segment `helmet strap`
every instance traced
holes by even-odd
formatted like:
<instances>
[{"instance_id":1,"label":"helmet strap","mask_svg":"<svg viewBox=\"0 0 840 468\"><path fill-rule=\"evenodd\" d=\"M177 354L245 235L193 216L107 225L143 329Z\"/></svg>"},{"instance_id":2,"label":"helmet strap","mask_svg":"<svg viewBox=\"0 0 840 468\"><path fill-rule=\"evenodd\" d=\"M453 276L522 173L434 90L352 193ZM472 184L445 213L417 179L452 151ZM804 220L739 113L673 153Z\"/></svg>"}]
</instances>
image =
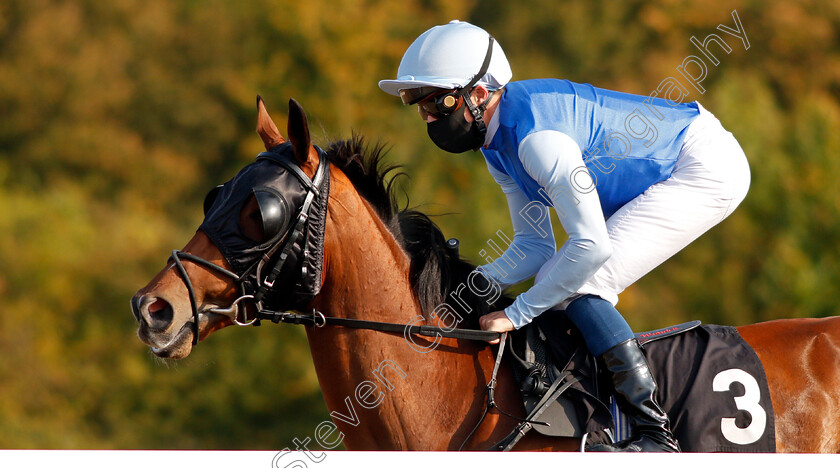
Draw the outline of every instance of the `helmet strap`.
<instances>
[{"instance_id":1,"label":"helmet strap","mask_svg":"<svg viewBox=\"0 0 840 468\"><path fill-rule=\"evenodd\" d=\"M484 103L479 106L475 106L471 100L470 95L473 87L487 72L491 60L494 38L489 35L489 42L487 51L484 60L480 69L476 75L475 75L468 84L461 88L460 94L463 96L464 100L472 115L479 130L483 135L486 131L486 126L483 120L483 113L486 107Z\"/></svg>"}]
</instances>

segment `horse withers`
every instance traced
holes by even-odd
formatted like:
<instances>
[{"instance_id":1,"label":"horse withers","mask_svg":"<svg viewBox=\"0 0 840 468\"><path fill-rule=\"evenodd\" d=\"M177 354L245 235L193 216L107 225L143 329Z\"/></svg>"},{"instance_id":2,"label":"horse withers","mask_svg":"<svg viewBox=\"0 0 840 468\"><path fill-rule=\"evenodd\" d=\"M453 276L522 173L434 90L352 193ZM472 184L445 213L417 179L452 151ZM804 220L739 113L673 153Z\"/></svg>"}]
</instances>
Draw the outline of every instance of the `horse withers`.
<instances>
[{"instance_id":1,"label":"horse withers","mask_svg":"<svg viewBox=\"0 0 840 468\"><path fill-rule=\"evenodd\" d=\"M433 311L466 281L473 267L451 254L440 231L421 213L398 210L381 164L382 149L365 147L361 138L335 142L322 151L311 144L304 110L291 100L286 142L258 97L258 132L267 150L282 154L283 165L264 157L249 165L206 201L207 218L228 219L225 229L201 227L183 249L173 252L166 267L132 298L132 309L139 323L138 336L159 357L177 359L189 356L196 344L218 329L259 319L263 305L294 308L310 316L306 331L323 396L347 448L355 450L454 450L461 446L485 410L485 388L494 367L494 350L484 343L443 337L413 337L413 347L402 333L323 325L328 318L453 326ZM785 452L840 452L840 318L777 320L737 328L763 363L773 404L776 449ZM518 422L492 408L464 447L473 450L487 449L507 435ZM499 368L495 397L498 407L521 419L526 414L509 365ZM306 247L316 229L295 227L307 199L325 208L322 245L316 253ZM531 432L516 446L516 450L578 450L580 439L548 437ZM478 296L460 305L468 310L459 327L475 329L482 302ZM313 272L300 267L311 258L320 258L316 290L306 290L302 276ZM326 163L330 172L328 193L300 180L303 175L312 182ZM750 402L736 397L737 410L749 409ZM289 194L271 184L280 177Z\"/></svg>"}]
</instances>

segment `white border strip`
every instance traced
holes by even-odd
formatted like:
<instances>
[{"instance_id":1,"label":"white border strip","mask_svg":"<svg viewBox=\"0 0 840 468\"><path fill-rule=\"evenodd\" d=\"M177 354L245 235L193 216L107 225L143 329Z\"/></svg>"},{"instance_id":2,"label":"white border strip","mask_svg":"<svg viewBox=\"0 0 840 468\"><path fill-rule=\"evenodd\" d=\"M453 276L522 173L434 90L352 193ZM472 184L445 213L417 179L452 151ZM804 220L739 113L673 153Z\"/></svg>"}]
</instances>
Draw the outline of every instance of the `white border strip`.
<instances>
[{"instance_id":1,"label":"white border strip","mask_svg":"<svg viewBox=\"0 0 840 468\"><path fill-rule=\"evenodd\" d=\"M553 466L583 467L616 466L657 466L664 463L678 463L681 468L707 468L711 466L777 466L781 463L812 467L838 467L840 456L811 454L792 455L788 454L643 454L567 453L417 452L309 452L297 452L278 457L278 452L232 451L64 451L10 450L0 452L0 466L17 467L77 467L164 468L169 467L222 468L259 467L263 468L362 467L434 468L474 466Z\"/></svg>"}]
</instances>

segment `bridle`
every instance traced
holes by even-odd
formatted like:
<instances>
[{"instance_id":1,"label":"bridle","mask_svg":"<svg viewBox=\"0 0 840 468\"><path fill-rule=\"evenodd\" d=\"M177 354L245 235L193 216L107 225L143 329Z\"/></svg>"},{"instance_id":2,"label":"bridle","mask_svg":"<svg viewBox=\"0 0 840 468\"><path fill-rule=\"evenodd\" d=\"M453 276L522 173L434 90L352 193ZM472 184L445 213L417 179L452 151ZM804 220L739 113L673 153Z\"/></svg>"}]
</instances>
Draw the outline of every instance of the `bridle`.
<instances>
[{"instance_id":1,"label":"bridle","mask_svg":"<svg viewBox=\"0 0 840 468\"><path fill-rule=\"evenodd\" d=\"M300 239L301 235L309 236L308 225L314 200L322 200L325 209L328 197L329 163L323 150L315 146L319 156L319 165L312 181L286 153L275 152L275 148L259 154L257 159L267 159L281 165L297 177L306 194L296 219L271 248L241 274L236 273L200 257L178 250L173 250L170 257L188 291L193 317L193 347L199 342L199 312L193 284L183 264L184 259L233 280L239 286L240 294L228 307L210 308L208 312L223 315L239 326L259 326L262 320L269 320L274 323L288 323L324 327L330 325L409 335L419 335L429 337L444 337L477 341L488 341L501 338L490 380L486 386L486 405L480 419L459 447L460 451L472 437L492 407L501 413L512 418L534 424L541 424L535 421L527 421L502 411L494 400L496 379L505 347L507 333L468 329L446 328L434 326L391 323L327 316L313 308L311 314L303 314L291 311L274 311L266 309L264 302L266 295L273 290L277 278L289 257L291 250ZM302 275L308 274L305 260L312 254L304 244L303 248L304 258L299 260ZM263 269L275 255L280 255L268 274L263 275ZM254 306L252 317L248 317L246 302Z\"/></svg>"},{"instance_id":2,"label":"bridle","mask_svg":"<svg viewBox=\"0 0 840 468\"><path fill-rule=\"evenodd\" d=\"M322 200L324 206L328 197L329 177L329 163L323 150L315 146L319 156L319 164L313 179L309 178L291 158L287 152L279 152L277 147L258 155L256 160L268 160L281 166L295 176L306 194L294 222L290 224L275 244L243 273L239 274L197 256L177 250L173 250L170 257L188 291L193 317L193 346L197 345L199 338L199 312L193 284L181 260L187 260L232 279L237 285L241 295L227 307L208 309L208 312L219 314L230 318L233 323L240 326L259 325L259 321L264 318L273 319L277 313L265 310L264 301L267 294L273 290L275 282L289 259L291 251L299 241L304 240L302 248L303 258L298 259L303 275L307 275L307 259L311 253L308 247L309 224L315 200ZM247 317L247 307L241 307L246 303L251 303L255 309L254 317ZM277 258L270 270L264 274L264 268L271 262L276 254Z\"/></svg>"},{"instance_id":3,"label":"bridle","mask_svg":"<svg viewBox=\"0 0 840 468\"><path fill-rule=\"evenodd\" d=\"M193 284L183 264L184 259L233 280L240 290L240 296L226 307L211 308L206 311L228 317L233 323L240 326L259 325L261 320L269 320L274 323L285 323L309 325L319 327L330 325L432 337L438 336L479 341L489 341L500 337L501 333L479 330L446 328L426 325L401 324L326 316L313 308L310 314L302 314L287 310L281 311L268 310L264 302L267 294L273 291L276 279L287 261L291 250L301 239L301 233L308 233L306 226L310 219L314 201L320 199L326 204L329 176L329 164L324 151L316 146L319 156L319 164L314 177L310 179L286 153L277 151L277 147L259 154L257 159L267 159L282 166L296 176L302 187L307 192L296 219L275 244L243 273L239 274L195 255L178 250L172 250L170 257L187 289L192 309L193 345L197 345L199 330L199 311ZM269 273L263 275L263 270L277 254L277 260ZM254 305L252 315L248 315L246 304ZM313 254L304 246L304 259ZM303 275L309 273L304 264L299 272ZM306 304L297 304L296 310L304 309Z\"/></svg>"}]
</instances>

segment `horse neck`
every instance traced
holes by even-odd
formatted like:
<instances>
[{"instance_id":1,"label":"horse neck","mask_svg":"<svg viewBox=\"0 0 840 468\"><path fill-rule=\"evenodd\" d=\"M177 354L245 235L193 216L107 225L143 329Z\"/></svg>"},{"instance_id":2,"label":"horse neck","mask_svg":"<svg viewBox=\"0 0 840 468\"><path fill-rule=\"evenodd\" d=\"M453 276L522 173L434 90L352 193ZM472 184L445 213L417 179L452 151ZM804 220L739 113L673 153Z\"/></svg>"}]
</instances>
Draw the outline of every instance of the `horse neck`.
<instances>
[{"instance_id":1,"label":"horse neck","mask_svg":"<svg viewBox=\"0 0 840 468\"><path fill-rule=\"evenodd\" d=\"M343 173L333 167L325 235L324 270L323 286L315 305L328 315L340 317L382 321L405 321L420 313L419 305L414 298L408 278L410 259L367 201L361 198Z\"/></svg>"},{"instance_id":2,"label":"horse neck","mask_svg":"<svg viewBox=\"0 0 840 468\"><path fill-rule=\"evenodd\" d=\"M457 431L467 414L473 411L471 397L484 383L486 367L492 367L492 358L478 356L480 348L473 344L444 339L434 352L420 353L400 334L328 326L321 328L308 327L307 332L314 362L323 394L334 421L345 435L345 445L352 449L381 449L406 448L439 449L452 448L447 438ZM421 315L420 307L412 292L408 277L410 259L368 203L362 199L340 171L334 169L326 227L324 280L321 292L313 305L328 316L405 324ZM429 346L432 342L422 338L414 338L416 345ZM443 431L427 430L439 426Z\"/></svg>"}]
</instances>

